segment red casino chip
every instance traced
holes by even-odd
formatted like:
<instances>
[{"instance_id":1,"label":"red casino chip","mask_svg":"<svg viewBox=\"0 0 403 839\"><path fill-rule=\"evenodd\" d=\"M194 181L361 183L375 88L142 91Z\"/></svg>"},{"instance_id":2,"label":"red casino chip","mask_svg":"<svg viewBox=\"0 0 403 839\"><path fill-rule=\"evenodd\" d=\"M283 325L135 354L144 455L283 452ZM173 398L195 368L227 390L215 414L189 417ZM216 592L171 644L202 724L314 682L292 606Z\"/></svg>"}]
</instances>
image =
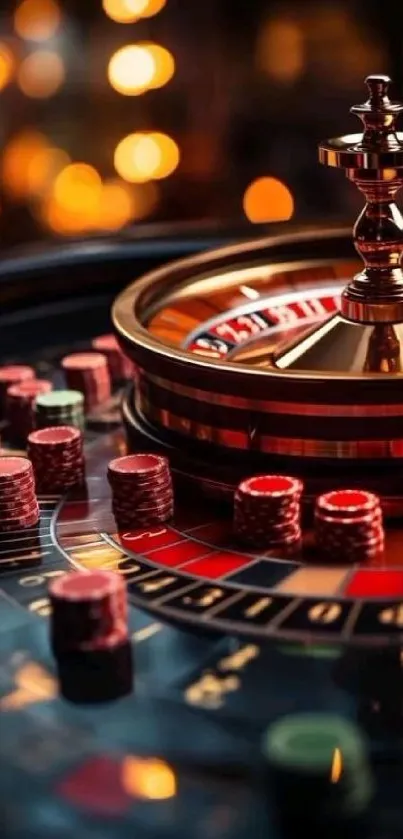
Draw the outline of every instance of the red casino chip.
<instances>
[{"instance_id":1,"label":"red casino chip","mask_svg":"<svg viewBox=\"0 0 403 839\"><path fill-rule=\"evenodd\" d=\"M33 469L31 462L27 458L21 457L6 456L0 458L0 532L8 532L35 526L39 519L39 508L37 503Z\"/></svg>"},{"instance_id":2,"label":"red casino chip","mask_svg":"<svg viewBox=\"0 0 403 839\"><path fill-rule=\"evenodd\" d=\"M10 438L24 443L28 435L34 429L34 407L37 396L51 391L53 387L52 383L47 380L41 379L29 379L17 384L12 385L7 389L6 400L6 417L8 421Z\"/></svg>"},{"instance_id":3,"label":"red casino chip","mask_svg":"<svg viewBox=\"0 0 403 839\"><path fill-rule=\"evenodd\" d=\"M132 378L134 374L134 364L124 354L114 334L106 334L96 337L91 344L94 350L105 355L108 361L109 370L112 381L117 382Z\"/></svg>"},{"instance_id":4,"label":"red casino chip","mask_svg":"<svg viewBox=\"0 0 403 839\"><path fill-rule=\"evenodd\" d=\"M233 521L235 535L243 542L253 548L265 549L276 548L287 552L299 549L302 538L300 522L301 513L300 506L300 501L303 490L303 483L296 478L280 475L258 475L242 481L237 488L234 497L234 516Z\"/></svg>"},{"instance_id":5,"label":"red casino chip","mask_svg":"<svg viewBox=\"0 0 403 839\"><path fill-rule=\"evenodd\" d=\"M71 426L56 426L33 431L28 437L28 453L33 465L38 491L43 493L62 492L84 483L85 479L85 468L82 433L78 428Z\"/></svg>"},{"instance_id":6,"label":"red casino chip","mask_svg":"<svg viewBox=\"0 0 403 839\"><path fill-rule=\"evenodd\" d=\"M146 453L139 453L116 458L109 463L108 470L108 479L112 485L115 481L118 485L122 485L126 479L135 482L137 486L141 481L147 481L161 477L165 479L167 471L169 475L169 466L167 458L157 455Z\"/></svg>"},{"instance_id":7,"label":"red casino chip","mask_svg":"<svg viewBox=\"0 0 403 839\"><path fill-rule=\"evenodd\" d=\"M76 572L63 575L52 582L49 588L49 594L52 605L51 634L53 650L58 654L72 651L105 648L111 645L111 639L119 639L119 643L128 636L127 619L127 595L124 577L114 572L98 570L86 572Z\"/></svg>"},{"instance_id":8,"label":"red casino chip","mask_svg":"<svg viewBox=\"0 0 403 839\"><path fill-rule=\"evenodd\" d=\"M4 366L0 366L0 409L2 413L5 411L6 405L6 396L8 388L12 385L20 383L28 380L35 379L35 371L32 367L25 365L6 365Z\"/></svg>"},{"instance_id":9,"label":"red casino chip","mask_svg":"<svg viewBox=\"0 0 403 839\"><path fill-rule=\"evenodd\" d=\"M108 480L112 489L112 509L119 529L131 529L163 522L172 518L174 511L174 501L172 481L167 457L145 453L140 453L114 459L108 466Z\"/></svg>"},{"instance_id":10,"label":"red casino chip","mask_svg":"<svg viewBox=\"0 0 403 839\"><path fill-rule=\"evenodd\" d=\"M380 509L380 501L379 497L372 493L366 491L353 489L351 490L336 490L325 493L319 496L316 500L316 513L327 515L334 517L349 518L354 518L370 514Z\"/></svg>"},{"instance_id":11,"label":"red casino chip","mask_svg":"<svg viewBox=\"0 0 403 839\"><path fill-rule=\"evenodd\" d=\"M384 532L380 500L378 496L370 492L354 489L330 491L318 497L315 506L315 539L317 548L326 561L337 562L364 563L382 554L384 547Z\"/></svg>"},{"instance_id":12,"label":"red casino chip","mask_svg":"<svg viewBox=\"0 0 403 839\"><path fill-rule=\"evenodd\" d=\"M74 353L63 358L61 364L65 377L68 388L82 392L84 396L85 404L87 410L91 410L99 404L108 400L111 395L111 380L109 371L108 360L106 355L96 352L90 353Z\"/></svg>"}]
</instances>

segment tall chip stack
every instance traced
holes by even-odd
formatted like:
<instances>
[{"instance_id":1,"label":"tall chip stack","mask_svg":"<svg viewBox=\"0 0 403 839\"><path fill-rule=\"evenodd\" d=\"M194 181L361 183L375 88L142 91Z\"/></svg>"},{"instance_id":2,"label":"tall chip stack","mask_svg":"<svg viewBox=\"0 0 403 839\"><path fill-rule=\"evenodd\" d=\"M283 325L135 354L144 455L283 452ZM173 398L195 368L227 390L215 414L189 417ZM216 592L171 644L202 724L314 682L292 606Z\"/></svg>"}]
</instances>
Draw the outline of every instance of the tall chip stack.
<instances>
[{"instance_id":1,"label":"tall chip stack","mask_svg":"<svg viewBox=\"0 0 403 839\"><path fill-rule=\"evenodd\" d=\"M99 352L91 352L87 353L74 353L64 357L61 364L68 388L80 391L84 396L86 410L90 411L109 399L111 395L111 382L107 357Z\"/></svg>"},{"instance_id":2,"label":"tall chip stack","mask_svg":"<svg viewBox=\"0 0 403 839\"><path fill-rule=\"evenodd\" d=\"M25 457L3 456L0 459L0 533L5 533L33 527L39 522L39 507L37 502L34 475L31 462Z\"/></svg>"},{"instance_id":3,"label":"tall chip stack","mask_svg":"<svg viewBox=\"0 0 403 839\"><path fill-rule=\"evenodd\" d=\"M234 531L239 540L252 548L269 549L278 549L285 553L294 553L300 549L302 537L301 528L301 515L300 502L303 489L302 481L292 477L281 475L258 475L242 481L237 488L234 498Z\"/></svg>"},{"instance_id":4,"label":"tall chip stack","mask_svg":"<svg viewBox=\"0 0 403 839\"><path fill-rule=\"evenodd\" d=\"M61 493L85 485L85 466L82 435L78 428L67 426L58 426L33 431L28 437L28 454L32 462L35 475L36 485L39 492L44 494Z\"/></svg>"},{"instance_id":5,"label":"tall chip stack","mask_svg":"<svg viewBox=\"0 0 403 839\"><path fill-rule=\"evenodd\" d=\"M168 461L165 457L153 454L139 453L116 458L110 462L108 468L108 480L112 489L112 506L118 528L126 530L134 529L168 521L174 514L174 501L172 481Z\"/></svg>"},{"instance_id":6,"label":"tall chip stack","mask_svg":"<svg viewBox=\"0 0 403 839\"><path fill-rule=\"evenodd\" d=\"M12 441L25 444L28 434L33 430L35 423L35 401L38 395L47 394L52 391L52 382L42 379L28 379L8 387L6 398L6 413L9 431L9 437Z\"/></svg>"},{"instance_id":7,"label":"tall chip stack","mask_svg":"<svg viewBox=\"0 0 403 839\"><path fill-rule=\"evenodd\" d=\"M80 703L109 701L125 695L132 690L132 650L128 632L126 583L123 577L116 573L102 570L68 573L54 580L49 587L49 594L52 607L50 643L56 659L62 695L71 702Z\"/></svg>"}]
</instances>

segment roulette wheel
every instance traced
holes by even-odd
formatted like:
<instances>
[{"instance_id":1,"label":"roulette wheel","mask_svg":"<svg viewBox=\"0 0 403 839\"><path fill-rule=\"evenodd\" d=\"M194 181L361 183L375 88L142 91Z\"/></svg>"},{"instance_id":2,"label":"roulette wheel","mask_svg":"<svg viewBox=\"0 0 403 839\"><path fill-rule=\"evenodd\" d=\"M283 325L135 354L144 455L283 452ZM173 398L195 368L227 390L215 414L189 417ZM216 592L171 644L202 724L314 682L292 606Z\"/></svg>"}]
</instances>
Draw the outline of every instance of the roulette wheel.
<instances>
[{"instance_id":1,"label":"roulette wheel","mask_svg":"<svg viewBox=\"0 0 403 839\"><path fill-rule=\"evenodd\" d=\"M403 221L393 200L403 180L403 137L394 130L401 106L389 101L386 77L369 77L369 101L354 109L364 122L364 132L321 144L321 162L344 168L368 200L355 229L274 230L265 239L237 241L238 233L166 235L86 243L3 261L0 271L0 400L2 408L0 475L0 819L5 837L188 837L235 838L292 835L303 825L314 835L401 836L403 558L403 454L400 341L403 318L401 258ZM100 620L124 627L124 641L78 651L77 638ZM117 343L109 336L111 316ZM83 431L84 457L78 453Z\"/></svg>"}]
</instances>

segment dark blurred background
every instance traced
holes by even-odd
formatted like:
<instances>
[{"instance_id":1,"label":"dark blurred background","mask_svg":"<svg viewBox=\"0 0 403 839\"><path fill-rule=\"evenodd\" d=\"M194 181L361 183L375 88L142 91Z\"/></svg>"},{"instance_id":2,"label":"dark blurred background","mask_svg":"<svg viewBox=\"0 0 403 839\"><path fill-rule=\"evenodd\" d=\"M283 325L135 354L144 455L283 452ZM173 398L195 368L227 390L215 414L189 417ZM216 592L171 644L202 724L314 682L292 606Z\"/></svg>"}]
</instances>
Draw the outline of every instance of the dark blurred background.
<instances>
[{"instance_id":1,"label":"dark blurred background","mask_svg":"<svg viewBox=\"0 0 403 839\"><path fill-rule=\"evenodd\" d=\"M326 170L317 163L318 140L359 129L358 121L348 113L350 106L366 98L362 79L370 72L392 73L397 97L403 93L403 8L400 2L364 0L166 0L0 0L0 95L1 99L0 222L4 247L50 239L99 235L150 222L250 221L255 224L292 218L298 222L353 219L362 201L340 172Z\"/></svg>"}]
</instances>

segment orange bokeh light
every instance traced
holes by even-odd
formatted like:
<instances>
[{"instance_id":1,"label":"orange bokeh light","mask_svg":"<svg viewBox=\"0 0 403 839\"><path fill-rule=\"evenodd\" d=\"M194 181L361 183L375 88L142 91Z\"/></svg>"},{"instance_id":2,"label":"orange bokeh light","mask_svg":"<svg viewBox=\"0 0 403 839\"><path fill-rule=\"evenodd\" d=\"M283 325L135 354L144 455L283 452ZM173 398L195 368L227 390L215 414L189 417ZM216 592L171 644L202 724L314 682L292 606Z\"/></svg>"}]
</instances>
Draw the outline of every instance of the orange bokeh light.
<instances>
[{"instance_id":1,"label":"orange bokeh light","mask_svg":"<svg viewBox=\"0 0 403 839\"><path fill-rule=\"evenodd\" d=\"M157 14L166 4L166 0L103 0L103 9L108 16L117 23L132 23L143 17L151 17Z\"/></svg>"},{"instance_id":2,"label":"orange bokeh light","mask_svg":"<svg viewBox=\"0 0 403 839\"><path fill-rule=\"evenodd\" d=\"M46 50L37 50L26 57L20 67L18 74L18 83L23 93L31 98L42 99L50 97L55 94L64 81L65 75L64 65L62 59L57 53Z\"/></svg>"},{"instance_id":3,"label":"orange bokeh light","mask_svg":"<svg viewBox=\"0 0 403 839\"><path fill-rule=\"evenodd\" d=\"M59 7L55 0L24 0L16 9L14 20L15 29L18 35L25 39L39 42L47 40L53 36L59 27L61 20L61 12Z\"/></svg>"},{"instance_id":4,"label":"orange bokeh light","mask_svg":"<svg viewBox=\"0 0 403 839\"><path fill-rule=\"evenodd\" d=\"M272 177L261 177L252 182L246 190L243 199L243 207L246 217L253 223L264 223L266 222L288 220L292 217L294 210L294 201L291 193L289 189L284 183L277 179Z\"/></svg>"},{"instance_id":5,"label":"orange bokeh light","mask_svg":"<svg viewBox=\"0 0 403 839\"><path fill-rule=\"evenodd\" d=\"M258 68L272 79L280 83L292 83L301 75L304 69L306 58L305 52L306 48L303 30L299 24L291 20L274 19L268 22L262 29L259 35L256 57Z\"/></svg>"},{"instance_id":6,"label":"orange bokeh light","mask_svg":"<svg viewBox=\"0 0 403 839\"><path fill-rule=\"evenodd\" d=\"M137 132L126 137L119 143L115 151L114 160L116 170L123 179L132 183L144 183L151 180L159 180L167 177L174 172L179 163L180 157L179 149L174 140L167 135L156 132Z\"/></svg>"},{"instance_id":7,"label":"orange bokeh light","mask_svg":"<svg viewBox=\"0 0 403 839\"><path fill-rule=\"evenodd\" d=\"M112 87L121 94L134 96L144 93L148 90L161 87L168 83L175 71L175 62L171 53L160 45L149 42L128 45L116 51L109 61L108 70L108 78Z\"/></svg>"},{"instance_id":8,"label":"orange bokeh light","mask_svg":"<svg viewBox=\"0 0 403 839\"><path fill-rule=\"evenodd\" d=\"M3 90L11 81L14 75L16 67L15 57L10 47L5 43L0 43L0 90Z\"/></svg>"},{"instance_id":9,"label":"orange bokeh light","mask_svg":"<svg viewBox=\"0 0 403 839\"><path fill-rule=\"evenodd\" d=\"M5 147L1 164L1 178L5 189L13 198L18 200L45 193L60 169L64 167L69 161L68 155L63 150L50 147L46 137L37 131L28 129L12 138Z\"/></svg>"},{"instance_id":10,"label":"orange bokeh light","mask_svg":"<svg viewBox=\"0 0 403 839\"><path fill-rule=\"evenodd\" d=\"M140 45L149 52L154 62L155 69L150 85L153 89L160 88L167 84L173 76L175 72L175 61L173 55L164 47L152 42L146 42Z\"/></svg>"},{"instance_id":11,"label":"orange bokeh light","mask_svg":"<svg viewBox=\"0 0 403 839\"><path fill-rule=\"evenodd\" d=\"M147 90L151 87L153 78L156 72L155 60L150 52L146 47L138 45L127 45L116 52L111 58L108 67L108 78L111 85L117 92L126 95L139 95Z\"/></svg>"},{"instance_id":12,"label":"orange bokeh light","mask_svg":"<svg viewBox=\"0 0 403 839\"><path fill-rule=\"evenodd\" d=\"M177 784L175 774L173 770L168 764L161 760L152 758L140 758L129 756L123 760L121 778L123 787L127 794L137 799L156 800L166 800L175 796L177 791Z\"/></svg>"}]
</instances>

